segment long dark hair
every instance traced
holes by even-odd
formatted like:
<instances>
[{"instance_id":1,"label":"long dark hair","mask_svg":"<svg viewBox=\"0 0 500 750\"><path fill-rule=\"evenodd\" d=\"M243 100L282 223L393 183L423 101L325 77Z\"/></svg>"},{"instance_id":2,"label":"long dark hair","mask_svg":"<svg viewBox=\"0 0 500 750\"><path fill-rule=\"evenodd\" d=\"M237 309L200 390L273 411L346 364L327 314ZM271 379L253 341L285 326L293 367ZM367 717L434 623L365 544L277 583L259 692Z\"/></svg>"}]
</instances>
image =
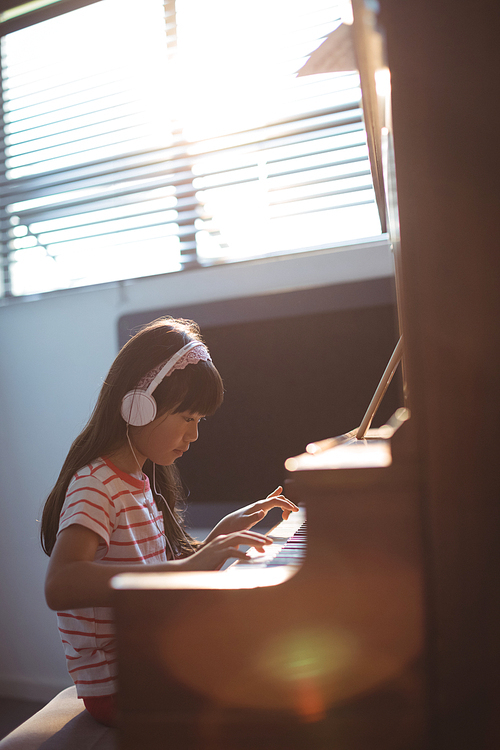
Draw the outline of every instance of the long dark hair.
<instances>
[{"instance_id":1,"label":"long dark hair","mask_svg":"<svg viewBox=\"0 0 500 750\"><path fill-rule=\"evenodd\" d=\"M40 533L42 548L49 557L54 547L59 526L59 517L70 481L77 471L99 457L105 456L120 448L127 441L127 426L120 413L121 402L124 395L135 387L143 376L165 361L190 341L202 341L197 324L192 321L167 317L156 320L143 328L123 346L112 365L100 392L95 408L86 426L72 444L55 485L47 499L43 511ZM213 414L223 401L223 387L221 377L211 361L202 361L174 372L160 383L154 392L158 416L168 411L179 412L187 411L205 415ZM156 505L163 515L165 534L178 554L188 554L196 548L196 542L178 527L182 522L182 508L185 497L176 465L156 467L156 494L154 488L152 463L147 459L142 470L148 475ZM159 495L164 495L172 514L165 507Z\"/></svg>"}]
</instances>

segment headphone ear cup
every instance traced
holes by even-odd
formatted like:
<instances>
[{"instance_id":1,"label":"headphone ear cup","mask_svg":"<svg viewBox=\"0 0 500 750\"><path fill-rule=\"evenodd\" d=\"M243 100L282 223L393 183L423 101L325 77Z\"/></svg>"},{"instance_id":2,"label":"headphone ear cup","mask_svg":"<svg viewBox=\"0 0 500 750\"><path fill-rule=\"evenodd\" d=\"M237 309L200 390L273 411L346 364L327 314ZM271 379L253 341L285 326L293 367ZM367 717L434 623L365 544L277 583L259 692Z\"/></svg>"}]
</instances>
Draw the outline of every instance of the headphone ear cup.
<instances>
[{"instance_id":1,"label":"headphone ear cup","mask_svg":"<svg viewBox=\"0 0 500 750\"><path fill-rule=\"evenodd\" d=\"M121 414L123 418L129 425L136 426L143 426L153 421L156 415L157 407L156 403L153 397L145 391L139 390L134 390L127 393L122 400L121 409Z\"/></svg>"}]
</instances>

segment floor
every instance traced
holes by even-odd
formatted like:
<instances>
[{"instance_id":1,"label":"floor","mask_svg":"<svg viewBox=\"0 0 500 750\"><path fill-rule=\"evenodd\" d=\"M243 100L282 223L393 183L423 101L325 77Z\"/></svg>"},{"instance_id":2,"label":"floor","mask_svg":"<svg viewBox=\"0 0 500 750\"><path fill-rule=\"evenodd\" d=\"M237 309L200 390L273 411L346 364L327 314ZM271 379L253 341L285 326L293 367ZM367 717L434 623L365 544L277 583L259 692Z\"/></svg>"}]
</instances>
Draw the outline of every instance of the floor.
<instances>
[{"instance_id":1,"label":"floor","mask_svg":"<svg viewBox=\"0 0 500 750\"><path fill-rule=\"evenodd\" d=\"M12 698L6 698L0 697L0 739L3 738L44 706L46 702L20 700Z\"/></svg>"}]
</instances>

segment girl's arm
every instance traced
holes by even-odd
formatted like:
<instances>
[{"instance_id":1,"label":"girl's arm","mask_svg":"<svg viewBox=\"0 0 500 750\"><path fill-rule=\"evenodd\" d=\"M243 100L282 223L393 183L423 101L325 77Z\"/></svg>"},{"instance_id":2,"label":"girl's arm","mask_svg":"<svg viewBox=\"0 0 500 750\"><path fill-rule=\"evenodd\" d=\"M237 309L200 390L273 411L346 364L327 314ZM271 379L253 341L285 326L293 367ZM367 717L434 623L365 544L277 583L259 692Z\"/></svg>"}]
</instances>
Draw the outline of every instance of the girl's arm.
<instances>
[{"instance_id":1,"label":"girl's arm","mask_svg":"<svg viewBox=\"0 0 500 750\"><path fill-rule=\"evenodd\" d=\"M214 528L206 538L205 543L209 542L217 536L221 534L229 534L249 529L264 518L271 509L275 507L280 507L283 511L282 515L284 520L288 518L291 512L295 512L299 510L296 505L281 494L283 489L280 485L275 491L271 493L264 499L244 507L225 516Z\"/></svg>"},{"instance_id":2,"label":"girl's arm","mask_svg":"<svg viewBox=\"0 0 500 750\"><path fill-rule=\"evenodd\" d=\"M111 590L109 584L111 578L120 573L192 571L218 570L228 558L246 559L247 555L237 548L239 544L253 546L261 551L272 541L261 534L245 531L224 535L219 535L194 554L186 558L148 565L144 564L110 564L94 561L100 538L94 531L78 524L74 524L62 530L58 537L50 558L45 583L45 598L50 609L59 611L99 606L111 606Z\"/></svg>"}]
</instances>

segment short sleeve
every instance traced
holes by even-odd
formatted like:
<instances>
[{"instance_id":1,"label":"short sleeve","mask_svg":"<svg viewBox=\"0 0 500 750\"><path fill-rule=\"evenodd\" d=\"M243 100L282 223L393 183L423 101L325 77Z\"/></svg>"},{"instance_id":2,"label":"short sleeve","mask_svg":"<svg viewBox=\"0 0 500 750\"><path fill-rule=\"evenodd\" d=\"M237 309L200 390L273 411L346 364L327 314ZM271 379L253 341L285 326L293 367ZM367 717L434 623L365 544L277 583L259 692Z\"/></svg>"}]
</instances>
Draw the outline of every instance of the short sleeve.
<instances>
[{"instance_id":1,"label":"short sleeve","mask_svg":"<svg viewBox=\"0 0 500 750\"><path fill-rule=\"evenodd\" d=\"M59 533L70 525L79 524L97 533L103 540L108 549L111 535L116 523L116 510L113 502L105 487L101 481L91 474L78 473L72 480L69 486L60 516Z\"/></svg>"}]
</instances>

